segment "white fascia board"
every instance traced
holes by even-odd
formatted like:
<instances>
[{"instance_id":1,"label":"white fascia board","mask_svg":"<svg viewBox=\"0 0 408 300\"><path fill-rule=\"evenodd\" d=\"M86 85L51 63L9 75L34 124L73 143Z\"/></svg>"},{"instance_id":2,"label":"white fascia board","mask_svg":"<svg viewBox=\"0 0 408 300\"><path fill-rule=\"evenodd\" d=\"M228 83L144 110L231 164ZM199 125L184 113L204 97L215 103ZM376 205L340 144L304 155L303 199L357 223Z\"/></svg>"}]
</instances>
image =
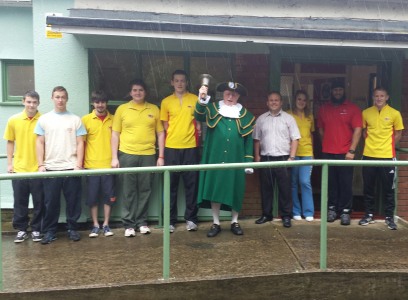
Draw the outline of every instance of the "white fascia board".
<instances>
[{"instance_id":1,"label":"white fascia board","mask_svg":"<svg viewBox=\"0 0 408 300\"><path fill-rule=\"evenodd\" d=\"M309 45L321 46L352 47L387 48L404 49L408 49L408 43L398 42L390 42L378 40L377 41L351 40L305 39L266 37L256 37L225 35L215 35L201 34L158 32L152 31L148 32L144 31L138 31L118 29L95 28L89 27L85 28L80 28L60 26L52 26L52 30L54 31L72 34L91 35L124 36L143 37L148 38L181 39L191 40L210 41L237 42L249 42L267 44Z\"/></svg>"}]
</instances>

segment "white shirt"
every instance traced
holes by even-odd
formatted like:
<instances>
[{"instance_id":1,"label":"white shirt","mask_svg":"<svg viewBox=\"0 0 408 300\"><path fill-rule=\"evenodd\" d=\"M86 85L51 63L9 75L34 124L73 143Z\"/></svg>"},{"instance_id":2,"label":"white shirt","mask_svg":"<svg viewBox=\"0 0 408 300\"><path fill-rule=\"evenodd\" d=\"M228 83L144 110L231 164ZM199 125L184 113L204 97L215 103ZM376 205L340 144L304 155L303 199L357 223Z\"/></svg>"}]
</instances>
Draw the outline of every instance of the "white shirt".
<instances>
[{"instance_id":1,"label":"white shirt","mask_svg":"<svg viewBox=\"0 0 408 300\"><path fill-rule=\"evenodd\" d=\"M272 115L269 111L258 117L253 134L253 139L260 141L260 154L263 156L282 156L290 154L290 149L291 141L301 139L300 133L295 120L291 115L281 110L277 115Z\"/></svg>"}]
</instances>

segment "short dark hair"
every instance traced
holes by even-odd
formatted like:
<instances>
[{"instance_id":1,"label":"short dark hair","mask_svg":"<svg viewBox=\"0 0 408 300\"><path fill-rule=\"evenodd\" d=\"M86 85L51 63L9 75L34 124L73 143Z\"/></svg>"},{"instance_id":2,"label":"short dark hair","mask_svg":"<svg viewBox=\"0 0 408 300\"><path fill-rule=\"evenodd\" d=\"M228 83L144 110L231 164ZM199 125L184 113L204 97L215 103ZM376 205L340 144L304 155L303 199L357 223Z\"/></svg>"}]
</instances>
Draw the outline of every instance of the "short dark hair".
<instances>
[{"instance_id":1,"label":"short dark hair","mask_svg":"<svg viewBox=\"0 0 408 300\"><path fill-rule=\"evenodd\" d=\"M100 90L96 90L91 93L91 102L97 102L101 101L104 102L108 102L108 97L106 93L104 91Z\"/></svg>"},{"instance_id":2,"label":"short dark hair","mask_svg":"<svg viewBox=\"0 0 408 300\"><path fill-rule=\"evenodd\" d=\"M389 94L389 93L387 89L385 87L379 86L380 87L376 87L373 91L373 95L376 91L382 91L387 93L388 96Z\"/></svg>"},{"instance_id":3,"label":"short dark hair","mask_svg":"<svg viewBox=\"0 0 408 300\"><path fill-rule=\"evenodd\" d=\"M134 85L138 85L143 87L143 88L147 93L147 86L145 82L141 79L132 79L134 80L130 81L129 86L129 90L131 91Z\"/></svg>"},{"instance_id":4,"label":"short dark hair","mask_svg":"<svg viewBox=\"0 0 408 300\"><path fill-rule=\"evenodd\" d=\"M282 96L280 92L278 91L273 90L269 92L268 91L267 97L268 97L273 94L275 94L279 96L280 100L282 100Z\"/></svg>"},{"instance_id":5,"label":"short dark hair","mask_svg":"<svg viewBox=\"0 0 408 300\"><path fill-rule=\"evenodd\" d=\"M56 86L52 91L52 97L54 93L54 92L58 91L61 92L65 92L68 100L68 93L66 89L62 86Z\"/></svg>"},{"instance_id":6,"label":"short dark hair","mask_svg":"<svg viewBox=\"0 0 408 300\"><path fill-rule=\"evenodd\" d=\"M23 100L27 99L26 98L26 97L30 97L38 100L39 101L40 101L40 97L38 93L37 92L33 90L30 90L26 92L23 96Z\"/></svg>"},{"instance_id":7,"label":"short dark hair","mask_svg":"<svg viewBox=\"0 0 408 300\"><path fill-rule=\"evenodd\" d=\"M184 75L187 81L188 81L188 77L187 73L184 70L178 69L176 70L172 73L172 75L171 79L174 80L174 76L177 75Z\"/></svg>"}]
</instances>

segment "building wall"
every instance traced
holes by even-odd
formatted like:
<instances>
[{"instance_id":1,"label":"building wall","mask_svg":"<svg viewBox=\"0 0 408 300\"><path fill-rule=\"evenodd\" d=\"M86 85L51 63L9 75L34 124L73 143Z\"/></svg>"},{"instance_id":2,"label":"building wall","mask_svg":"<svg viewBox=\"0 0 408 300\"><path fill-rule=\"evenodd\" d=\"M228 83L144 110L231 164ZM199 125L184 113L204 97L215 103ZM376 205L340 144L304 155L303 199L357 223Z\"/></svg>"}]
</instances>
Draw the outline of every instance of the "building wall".
<instances>
[{"instance_id":1,"label":"building wall","mask_svg":"<svg viewBox=\"0 0 408 300\"><path fill-rule=\"evenodd\" d=\"M0 80L2 77L2 71L1 60L10 59L25 59L30 60L34 59L33 45L32 8L0 7ZM4 129L7 121L10 116L20 112L23 108L22 103L11 106L0 106L0 132L1 136L0 143L0 154L6 154L6 142L2 138ZM0 181L0 195L1 207L10 208L13 204L12 191L10 181ZM7 163L6 159L0 159L0 173L7 171ZM3 100L3 84L0 84L0 104Z\"/></svg>"},{"instance_id":2,"label":"building wall","mask_svg":"<svg viewBox=\"0 0 408 300\"><path fill-rule=\"evenodd\" d=\"M243 105L257 117L267 111L266 101L266 97L269 90L269 55L255 54L238 54L235 58L235 62L236 80L241 83L250 91L249 95L240 101ZM250 175L246 175L246 189L241 216L257 216L262 214L260 193L259 176L259 171L255 170L254 174Z\"/></svg>"},{"instance_id":3,"label":"building wall","mask_svg":"<svg viewBox=\"0 0 408 300\"><path fill-rule=\"evenodd\" d=\"M36 89L44 100L41 105L41 111L45 112L50 110L54 107L51 101L51 92L54 87L60 85L64 86L69 93L68 110L81 116L89 112L89 102L88 51L78 41L72 34L63 34L62 39L52 39L46 38L46 13L60 13L64 16L69 16L69 8L73 7L73 1L59 0L54 1L33 1L33 24L35 68Z\"/></svg>"},{"instance_id":4,"label":"building wall","mask_svg":"<svg viewBox=\"0 0 408 300\"><path fill-rule=\"evenodd\" d=\"M39 109L42 113L52 110L51 93L54 86L61 85L65 86L69 93L68 109L72 112L81 116L89 112L88 52L73 35L63 35L63 39L46 39L46 28L45 24L46 13L61 13L68 17L68 9L73 6L73 1L57 0L55 1L33 1L32 8L0 7L0 59L33 59L35 63L35 89L40 95L40 104ZM1 181L0 186L1 208L13 208L13 197L10 181ZM0 126L2 136L8 117L22 110L23 106L19 104L15 106L0 106ZM0 154L6 154L6 142L1 138L0 145ZM6 169L6 159L0 159L0 172Z\"/></svg>"},{"instance_id":5,"label":"building wall","mask_svg":"<svg viewBox=\"0 0 408 300\"><path fill-rule=\"evenodd\" d=\"M237 76L237 81L245 85L251 92L249 96L241 100L244 106L250 110L256 117L266 111L266 95L268 91L269 71L269 63L267 55L259 54L244 54L235 56L235 68ZM262 215L261 206L259 180L259 172L255 171L254 175L247 175L246 190L241 216L251 216ZM398 174L398 192L397 215L405 219L408 219L408 167L400 167ZM403 85L401 104L401 113L403 117L405 127L408 128L408 85ZM403 62L403 82L408 82L408 58ZM408 136L407 129L403 132L403 136L399 146L408 149ZM355 78L362 69L355 66L355 70L350 74L351 78ZM408 160L408 153L399 153L399 160ZM363 84L358 81L351 81L357 85L368 86L368 83Z\"/></svg>"},{"instance_id":6,"label":"building wall","mask_svg":"<svg viewBox=\"0 0 408 300\"><path fill-rule=\"evenodd\" d=\"M408 167L400 167L398 173L398 200L397 215L405 219L408 219ZM403 89L401 103L401 112L404 122L405 129L403 132L402 138L399 146L408 149L408 85L406 84L408 81L408 58L403 63L403 84ZM408 160L408 153L400 152L398 159L401 160Z\"/></svg>"},{"instance_id":7,"label":"building wall","mask_svg":"<svg viewBox=\"0 0 408 300\"><path fill-rule=\"evenodd\" d=\"M315 0L307 1L295 0L278 2L264 1L230 1L226 2L209 0L205 1L166 1L152 0L144 3L142 7L137 5L129 6L129 1L63 0L33 1L33 9L1 7L0 12L0 59L8 58L35 59L35 68L36 90L40 93L41 99L40 111L45 112L52 109L50 94L53 87L57 85L65 85L70 95L67 109L79 115L87 114L89 108L88 47L131 48L139 44L138 38L102 37L92 37L63 34L63 39L47 39L45 35L45 13L60 13L64 16L69 16L69 8L82 8L129 10L130 6L137 10L180 14L218 15L240 15L290 17L297 17L358 18L394 20L404 20L408 17L400 12L407 10L408 3L401 1L352 1L346 5L341 0L319 1ZM265 102L270 80L269 75L270 70L267 45L215 43L216 47L208 51L219 51L220 46L237 53L258 51L258 54L237 54L234 61L237 81L243 83L252 92L246 99L242 99L243 104L257 116L266 111ZM258 172L254 174L247 176L247 187L242 215L260 215L260 202ZM408 168L400 168L398 215L408 217ZM186 47L180 45L180 41L172 40L165 44L175 51L199 51L205 42L192 42L182 43ZM12 207L12 196L9 182L1 182L1 207ZM404 87L402 103L402 116L408 116L408 87ZM8 116L21 110L21 106L14 107L0 107L1 116ZM408 81L408 59L404 64L404 82ZM401 146L408 149L408 135L404 133ZM154 39L148 39L142 48L149 50ZM7 118L0 118L0 128L4 128ZM5 141L0 141L0 148L5 150ZM399 159L408 159L408 154L401 154ZM158 47L162 47L163 43L157 43ZM132 1L136 4L141 1ZM3 164L1 169L6 170ZM364 10L364 16L360 13Z\"/></svg>"}]
</instances>

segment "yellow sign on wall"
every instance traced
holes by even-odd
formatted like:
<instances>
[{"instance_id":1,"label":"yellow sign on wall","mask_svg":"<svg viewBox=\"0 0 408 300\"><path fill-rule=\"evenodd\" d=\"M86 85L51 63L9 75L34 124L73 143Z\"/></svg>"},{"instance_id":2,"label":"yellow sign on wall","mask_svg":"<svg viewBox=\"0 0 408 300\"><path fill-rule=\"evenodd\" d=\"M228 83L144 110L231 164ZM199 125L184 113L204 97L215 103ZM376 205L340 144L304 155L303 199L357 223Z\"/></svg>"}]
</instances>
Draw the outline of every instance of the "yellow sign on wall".
<instances>
[{"instance_id":1,"label":"yellow sign on wall","mask_svg":"<svg viewBox=\"0 0 408 300\"><path fill-rule=\"evenodd\" d=\"M50 39L58 39L62 38L62 32L54 31L52 29L50 25L46 25L46 37ZM46 16L51 16L62 17L62 13L46 13Z\"/></svg>"},{"instance_id":2,"label":"yellow sign on wall","mask_svg":"<svg viewBox=\"0 0 408 300\"><path fill-rule=\"evenodd\" d=\"M50 39L55 39L62 38L62 32L52 31L51 27L47 27L46 30L46 37Z\"/></svg>"}]
</instances>

